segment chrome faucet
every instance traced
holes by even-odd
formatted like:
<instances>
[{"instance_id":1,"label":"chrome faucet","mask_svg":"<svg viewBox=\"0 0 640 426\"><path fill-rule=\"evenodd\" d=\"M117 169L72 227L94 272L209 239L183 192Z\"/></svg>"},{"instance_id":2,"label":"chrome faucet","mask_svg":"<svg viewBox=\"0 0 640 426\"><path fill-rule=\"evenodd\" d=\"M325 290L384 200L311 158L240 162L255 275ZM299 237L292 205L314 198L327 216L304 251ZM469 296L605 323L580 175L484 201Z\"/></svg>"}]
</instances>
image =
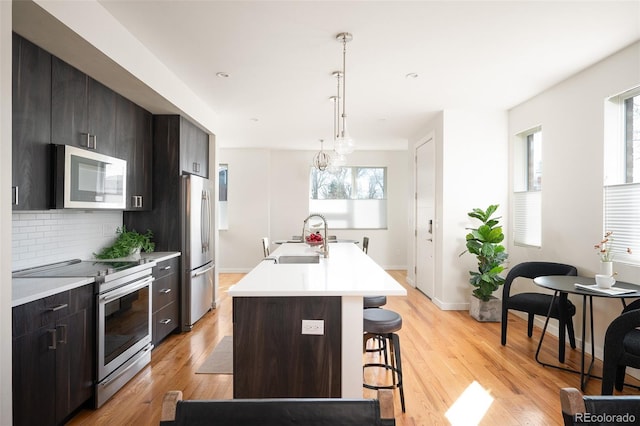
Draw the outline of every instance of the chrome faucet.
<instances>
[{"instance_id":1,"label":"chrome faucet","mask_svg":"<svg viewBox=\"0 0 640 426\"><path fill-rule=\"evenodd\" d=\"M302 233L301 234L304 239L304 234L305 228L309 219L313 217L317 217L321 219L324 225L324 230L323 243L322 245L323 249L322 253L324 258L328 258L329 254L327 238L327 223L326 219L323 215L317 214L311 214L304 220L303 225Z\"/></svg>"}]
</instances>

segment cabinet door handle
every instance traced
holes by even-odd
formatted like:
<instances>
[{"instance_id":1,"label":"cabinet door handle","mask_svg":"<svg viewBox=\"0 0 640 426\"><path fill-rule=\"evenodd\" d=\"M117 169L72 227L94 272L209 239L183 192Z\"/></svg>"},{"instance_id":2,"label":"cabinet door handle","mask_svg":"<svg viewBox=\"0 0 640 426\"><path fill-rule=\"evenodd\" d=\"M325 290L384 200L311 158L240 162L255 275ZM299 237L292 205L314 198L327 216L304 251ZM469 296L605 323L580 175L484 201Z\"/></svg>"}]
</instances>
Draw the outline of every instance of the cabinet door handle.
<instances>
[{"instance_id":1,"label":"cabinet door handle","mask_svg":"<svg viewBox=\"0 0 640 426\"><path fill-rule=\"evenodd\" d=\"M169 270L171 269L171 265L170 265L163 267L162 270Z\"/></svg>"},{"instance_id":2,"label":"cabinet door handle","mask_svg":"<svg viewBox=\"0 0 640 426\"><path fill-rule=\"evenodd\" d=\"M57 311L68 307L68 304L61 304L56 306L55 306L48 309L48 311L52 312L56 312Z\"/></svg>"},{"instance_id":3,"label":"cabinet door handle","mask_svg":"<svg viewBox=\"0 0 640 426\"><path fill-rule=\"evenodd\" d=\"M173 290L170 288L167 288L159 290L160 293L167 294L171 292Z\"/></svg>"},{"instance_id":4,"label":"cabinet door handle","mask_svg":"<svg viewBox=\"0 0 640 426\"><path fill-rule=\"evenodd\" d=\"M192 170L195 172L198 172L198 164L197 162L193 162L192 166Z\"/></svg>"},{"instance_id":5,"label":"cabinet door handle","mask_svg":"<svg viewBox=\"0 0 640 426\"><path fill-rule=\"evenodd\" d=\"M144 197L135 195L133 196L132 197L132 207L137 208L142 208L143 206L143 198Z\"/></svg>"},{"instance_id":6,"label":"cabinet door handle","mask_svg":"<svg viewBox=\"0 0 640 426\"><path fill-rule=\"evenodd\" d=\"M49 346L48 344L48 349L53 350L55 350L57 346L56 331L56 329L48 329L47 332L49 336L50 342Z\"/></svg>"},{"instance_id":7,"label":"cabinet door handle","mask_svg":"<svg viewBox=\"0 0 640 426\"><path fill-rule=\"evenodd\" d=\"M12 187L13 191L13 205L18 205L19 203L19 188L18 186L14 186Z\"/></svg>"},{"instance_id":8,"label":"cabinet door handle","mask_svg":"<svg viewBox=\"0 0 640 426\"><path fill-rule=\"evenodd\" d=\"M59 330L61 331L60 335L63 337L58 337L57 340L58 343L67 344L67 326L68 325L64 324L56 327L56 338L58 334L57 331Z\"/></svg>"},{"instance_id":9,"label":"cabinet door handle","mask_svg":"<svg viewBox=\"0 0 640 426\"><path fill-rule=\"evenodd\" d=\"M90 136L93 140L93 144L91 144L89 145L89 149L97 149L97 135L90 135Z\"/></svg>"},{"instance_id":10,"label":"cabinet door handle","mask_svg":"<svg viewBox=\"0 0 640 426\"><path fill-rule=\"evenodd\" d=\"M169 318L170 319L163 319L158 322L162 324L164 325L168 324L173 320Z\"/></svg>"}]
</instances>

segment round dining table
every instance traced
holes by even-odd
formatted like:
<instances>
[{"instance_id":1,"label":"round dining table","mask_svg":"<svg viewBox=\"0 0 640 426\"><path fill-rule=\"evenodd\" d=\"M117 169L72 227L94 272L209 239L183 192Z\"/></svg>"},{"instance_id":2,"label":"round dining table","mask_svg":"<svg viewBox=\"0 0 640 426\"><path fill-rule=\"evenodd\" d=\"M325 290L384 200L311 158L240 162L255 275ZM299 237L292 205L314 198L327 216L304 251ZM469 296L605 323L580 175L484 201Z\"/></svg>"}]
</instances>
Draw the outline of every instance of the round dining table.
<instances>
[{"instance_id":1,"label":"round dining table","mask_svg":"<svg viewBox=\"0 0 640 426\"><path fill-rule=\"evenodd\" d=\"M597 286L594 278L581 276L561 276L544 276L538 277L533 280L536 285L554 291L535 356L536 361L542 365L580 374L581 389L584 391L586 384L591 377L599 379L602 378L591 374L594 362L594 348L593 297L616 298L621 300L623 307L626 306L625 298L640 298L640 286L635 284L617 281L611 289L602 289ZM539 359L539 355L550 317L551 309L557 297L565 297L568 293L582 296L581 366L579 371L558 365L546 363ZM589 367L585 370L585 331L587 304L589 308L591 349L591 361Z\"/></svg>"}]
</instances>

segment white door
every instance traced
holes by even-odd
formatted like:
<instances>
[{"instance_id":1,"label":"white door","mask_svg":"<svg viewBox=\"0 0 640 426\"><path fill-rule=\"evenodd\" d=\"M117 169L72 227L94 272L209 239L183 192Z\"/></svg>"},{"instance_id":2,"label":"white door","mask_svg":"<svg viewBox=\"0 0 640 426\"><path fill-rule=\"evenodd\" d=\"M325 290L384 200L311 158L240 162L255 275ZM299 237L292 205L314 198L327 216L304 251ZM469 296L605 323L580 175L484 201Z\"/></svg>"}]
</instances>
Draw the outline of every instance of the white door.
<instances>
[{"instance_id":1,"label":"white door","mask_svg":"<svg viewBox=\"0 0 640 426\"><path fill-rule=\"evenodd\" d=\"M416 204L415 219L416 228L415 233L415 250L416 256L415 263L416 267L415 274L416 287L430 298L434 297L435 285L434 238L436 233L435 202L435 143L432 136L416 146L415 151Z\"/></svg>"}]
</instances>

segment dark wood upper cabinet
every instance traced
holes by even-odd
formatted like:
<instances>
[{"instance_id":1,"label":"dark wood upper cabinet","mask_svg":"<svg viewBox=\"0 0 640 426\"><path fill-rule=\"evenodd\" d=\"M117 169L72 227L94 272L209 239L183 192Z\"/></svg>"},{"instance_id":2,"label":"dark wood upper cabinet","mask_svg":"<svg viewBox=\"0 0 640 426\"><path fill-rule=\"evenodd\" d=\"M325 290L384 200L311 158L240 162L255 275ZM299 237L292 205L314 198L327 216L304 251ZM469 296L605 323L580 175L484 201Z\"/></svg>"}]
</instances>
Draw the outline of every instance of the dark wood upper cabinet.
<instances>
[{"instance_id":1,"label":"dark wood upper cabinet","mask_svg":"<svg viewBox=\"0 0 640 426\"><path fill-rule=\"evenodd\" d=\"M13 37L12 128L12 164L13 210L46 210L49 206L49 195L51 186L49 152L51 124L51 65L52 57L49 53L14 33Z\"/></svg>"},{"instance_id":2,"label":"dark wood upper cabinet","mask_svg":"<svg viewBox=\"0 0 640 426\"><path fill-rule=\"evenodd\" d=\"M182 171L208 178L209 176L208 164L209 148L209 135L183 117L180 117L180 147L181 165Z\"/></svg>"},{"instance_id":3,"label":"dark wood upper cabinet","mask_svg":"<svg viewBox=\"0 0 640 426\"><path fill-rule=\"evenodd\" d=\"M182 231L180 221L181 209L181 175L185 172L208 177L204 172L208 172L208 157L209 153L208 144L209 135L183 117L176 115L153 115L153 168L152 172L153 188L153 206L151 211L143 212L125 212L123 216L123 223L127 228L142 231L150 228L153 232L157 251L182 251ZM200 173L194 172L189 166L193 166L193 162L200 162ZM193 149L193 145L201 145L200 150Z\"/></svg>"},{"instance_id":4,"label":"dark wood upper cabinet","mask_svg":"<svg viewBox=\"0 0 640 426\"><path fill-rule=\"evenodd\" d=\"M52 107L51 142L55 144L65 144L94 150L103 154L115 156L116 93L60 59L52 56L52 78L51 103Z\"/></svg>"},{"instance_id":5,"label":"dark wood upper cabinet","mask_svg":"<svg viewBox=\"0 0 640 426\"><path fill-rule=\"evenodd\" d=\"M122 96L116 94L116 157L121 158L127 161L127 210L151 210L152 206L152 114Z\"/></svg>"}]
</instances>

